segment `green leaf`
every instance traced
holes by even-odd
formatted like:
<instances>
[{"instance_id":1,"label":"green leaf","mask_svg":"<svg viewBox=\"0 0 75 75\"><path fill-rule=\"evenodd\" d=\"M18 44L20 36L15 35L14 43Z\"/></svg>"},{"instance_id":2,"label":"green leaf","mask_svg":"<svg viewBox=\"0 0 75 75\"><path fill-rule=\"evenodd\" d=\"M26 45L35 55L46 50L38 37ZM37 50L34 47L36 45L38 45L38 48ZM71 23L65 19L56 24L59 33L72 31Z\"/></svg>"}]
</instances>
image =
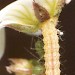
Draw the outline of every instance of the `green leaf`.
<instances>
[{"instance_id":1,"label":"green leaf","mask_svg":"<svg viewBox=\"0 0 75 75\"><path fill-rule=\"evenodd\" d=\"M32 73L36 75L39 75L44 73L45 69L44 64L42 64L36 60L32 60L33 68L32 69Z\"/></svg>"},{"instance_id":2,"label":"green leaf","mask_svg":"<svg viewBox=\"0 0 75 75\"><path fill-rule=\"evenodd\" d=\"M35 49L38 54L40 57L40 58L44 56L44 48L43 50L44 45L43 41L39 39L38 39L35 44Z\"/></svg>"}]
</instances>

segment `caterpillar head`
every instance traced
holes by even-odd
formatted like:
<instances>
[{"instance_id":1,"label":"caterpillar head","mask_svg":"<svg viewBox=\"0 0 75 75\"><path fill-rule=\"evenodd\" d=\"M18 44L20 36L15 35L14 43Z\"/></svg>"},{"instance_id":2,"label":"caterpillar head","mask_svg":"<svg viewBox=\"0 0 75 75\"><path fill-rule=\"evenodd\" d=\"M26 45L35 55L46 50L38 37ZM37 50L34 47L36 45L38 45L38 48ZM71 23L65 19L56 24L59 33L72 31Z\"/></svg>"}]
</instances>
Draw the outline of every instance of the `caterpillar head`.
<instances>
[{"instance_id":1,"label":"caterpillar head","mask_svg":"<svg viewBox=\"0 0 75 75\"><path fill-rule=\"evenodd\" d=\"M40 22L43 22L51 18L50 17L50 16L47 10L42 6L35 2L35 0L33 2L33 6L35 15Z\"/></svg>"}]
</instances>

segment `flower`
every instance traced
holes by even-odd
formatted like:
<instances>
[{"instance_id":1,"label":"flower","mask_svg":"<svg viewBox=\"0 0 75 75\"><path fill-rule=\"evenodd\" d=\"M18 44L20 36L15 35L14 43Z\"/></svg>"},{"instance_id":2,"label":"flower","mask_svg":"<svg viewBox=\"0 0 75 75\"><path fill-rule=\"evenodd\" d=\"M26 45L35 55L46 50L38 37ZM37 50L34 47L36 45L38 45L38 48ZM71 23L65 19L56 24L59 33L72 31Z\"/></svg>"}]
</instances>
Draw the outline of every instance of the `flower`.
<instances>
[{"instance_id":1,"label":"flower","mask_svg":"<svg viewBox=\"0 0 75 75\"><path fill-rule=\"evenodd\" d=\"M28 60L24 59L19 59L15 58L14 60L13 58L8 60L12 61L11 62L10 66L6 66L6 68L9 73L14 73L12 72L17 73L21 73L21 75L23 74L27 74L31 75L32 73L32 65Z\"/></svg>"},{"instance_id":2,"label":"flower","mask_svg":"<svg viewBox=\"0 0 75 75\"><path fill-rule=\"evenodd\" d=\"M60 2L60 0L17 0L18 1L15 1L12 3L8 5L0 11L0 28L7 27L9 27L19 31L22 32L33 35L38 35L42 34L41 31L41 27L40 29L41 25L40 27L41 21L40 23L36 16L34 11L33 2L34 1L40 5L47 10L51 18L52 17L58 15L58 10L55 9L57 9L57 5L58 1ZM60 14L60 9L59 12ZM63 1L65 0L61 0ZM66 1L67 3L67 0Z\"/></svg>"},{"instance_id":3,"label":"flower","mask_svg":"<svg viewBox=\"0 0 75 75\"><path fill-rule=\"evenodd\" d=\"M33 2L32 4L33 0L19 0L17 1L16 1L10 4L4 8L0 11L0 20L1 24L0 22L0 28L6 27L10 27L15 29L21 32L24 32L29 34L33 33L37 31L39 31L39 22L35 16L33 9Z\"/></svg>"}]
</instances>

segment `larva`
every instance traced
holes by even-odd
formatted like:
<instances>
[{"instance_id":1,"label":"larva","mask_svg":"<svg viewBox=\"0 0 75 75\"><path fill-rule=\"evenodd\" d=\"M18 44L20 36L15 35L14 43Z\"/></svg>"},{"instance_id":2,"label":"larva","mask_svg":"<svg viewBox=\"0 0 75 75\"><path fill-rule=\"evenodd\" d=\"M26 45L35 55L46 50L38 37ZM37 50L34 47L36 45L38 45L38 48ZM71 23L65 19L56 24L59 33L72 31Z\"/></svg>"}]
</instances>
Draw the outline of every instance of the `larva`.
<instances>
[{"instance_id":1,"label":"larva","mask_svg":"<svg viewBox=\"0 0 75 75\"><path fill-rule=\"evenodd\" d=\"M55 18L51 18L50 20L46 21L47 22L43 24L42 27L42 32L44 39L43 37L44 45L44 49L45 55L44 53L45 65L46 70L45 73L47 75L60 75L60 64L59 57L60 59L59 49L60 45L59 47L59 39L57 33L57 28L56 30L55 25L57 25L57 19Z\"/></svg>"}]
</instances>

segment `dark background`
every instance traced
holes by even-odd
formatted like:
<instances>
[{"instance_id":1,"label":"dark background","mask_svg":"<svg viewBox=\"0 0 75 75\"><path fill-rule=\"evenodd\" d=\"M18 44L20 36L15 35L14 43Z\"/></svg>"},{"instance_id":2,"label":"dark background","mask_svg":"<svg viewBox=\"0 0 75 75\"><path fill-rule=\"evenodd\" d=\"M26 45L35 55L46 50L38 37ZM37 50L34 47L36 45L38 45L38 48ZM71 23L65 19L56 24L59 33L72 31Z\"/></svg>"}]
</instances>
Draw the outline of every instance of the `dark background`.
<instances>
[{"instance_id":1,"label":"dark background","mask_svg":"<svg viewBox=\"0 0 75 75\"><path fill-rule=\"evenodd\" d=\"M68 5L64 5L66 6L64 7L59 19L60 20L59 25L60 23L60 27L59 28L64 32L64 36L63 34L62 39L63 41L60 40L60 47L61 45L60 51L61 57L60 55L61 67L61 75L75 75L75 0L71 0L73 1ZM8 59L11 58L17 58L15 57L20 58L26 58L30 59L31 58L35 58L29 54L28 53L25 49L26 48L30 50L31 44L30 45L32 37L32 36L27 35L23 33L21 33L9 28L5 28L6 32L6 44L5 53L3 57L0 62L0 75L9 75L6 71L5 66L8 65L9 65L9 63ZM16 0L0 0L0 9L1 9L7 5L8 4ZM33 53L35 54L34 50Z\"/></svg>"}]
</instances>

